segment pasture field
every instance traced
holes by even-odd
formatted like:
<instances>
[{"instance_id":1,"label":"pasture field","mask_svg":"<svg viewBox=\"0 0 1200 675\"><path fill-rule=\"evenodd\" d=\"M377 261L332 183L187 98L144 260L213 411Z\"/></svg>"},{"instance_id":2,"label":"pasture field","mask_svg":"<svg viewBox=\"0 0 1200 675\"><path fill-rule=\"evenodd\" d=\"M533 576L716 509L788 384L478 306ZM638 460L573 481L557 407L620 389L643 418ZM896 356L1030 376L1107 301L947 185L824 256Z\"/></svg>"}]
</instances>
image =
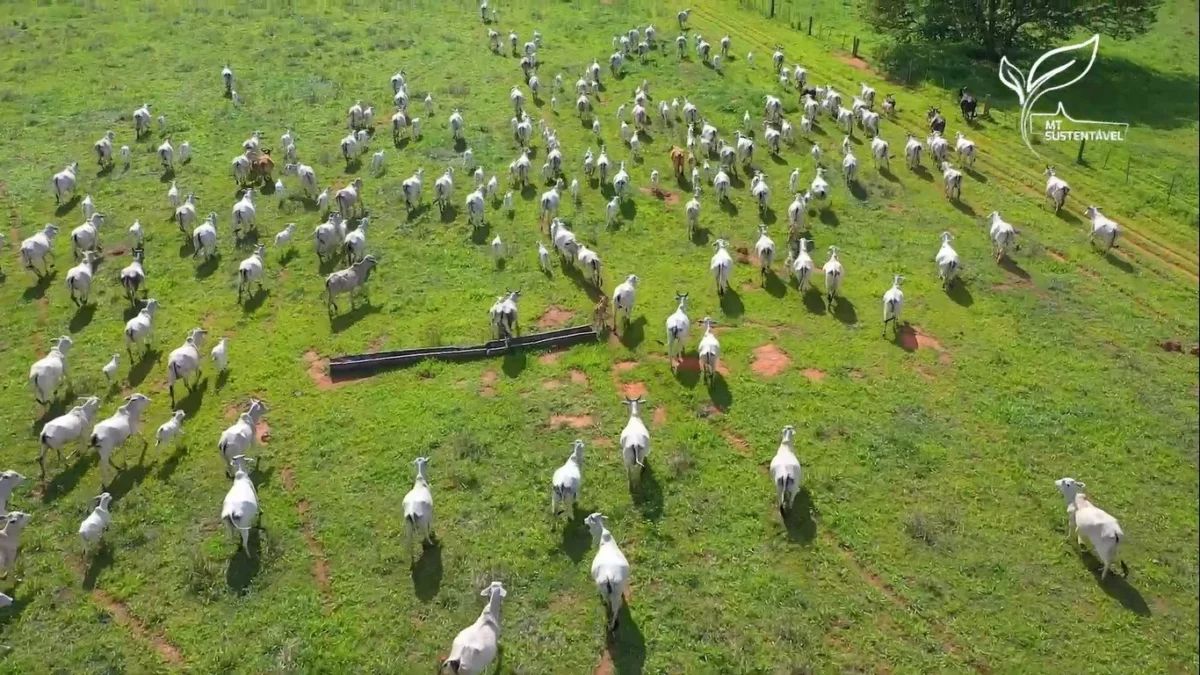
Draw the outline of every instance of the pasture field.
<instances>
[{"instance_id":1,"label":"pasture field","mask_svg":"<svg viewBox=\"0 0 1200 675\"><path fill-rule=\"evenodd\" d=\"M896 93L901 114L882 128L895 156L890 173L877 171L859 142L860 182L848 189L832 167L833 205L808 219L817 264L837 244L847 271L842 304L830 311L819 292L798 293L780 260L763 288L750 256L739 252L732 292L719 302L707 266L716 237L751 251L761 221L783 250L790 170L814 177L807 142L755 159L772 186L771 209L761 218L740 180L724 207L705 189L700 232L690 241L683 231L688 182L670 177L669 147L683 143L682 125L654 124L629 172L636 187L613 228L604 226L609 189L584 185L579 207L566 198L560 214L605 261L604 292L633 272L642 278L633 323L623 337L566 351L460 364L430 363L357 381L330 382L324 360L344 353L486 340L488 308L501 291L520 288L523 330L587 323L598 293L575 272L537 270L537 188L518 195L514 219L489 204L486 233L472 237L461 205L471 183L445 126L452 107L463 111L467 143L490 177L514 158L507 90L522 80L516 57L490 54L475 3L319 5L295 8L134 3L9 3L0 36L0 202L7 219L0 304L0 463L29 477L8 507L32 513L16 573L0 585L16 602L0 612L0 672L429 672L482 607L478 591L494 578L506 583L499 673L1198 672L1198 410L1197 229L1183 212L1112 184L1113 170L1058 162L1073 191L1061 215L1042 208L1042 167L1023 145L1011 114L966 125L939 87L891 85L865 65L729 2L695 1L688 32L735 41L723 76L672 49L604 77L597 110L611 157L627 161L614 112L646 77L654 100L687 96L729 139L748 108L760 133L763 93L780 95L794 124L798 105L769 68L772 45L848 96L861 80ZM322 220L310 203L262 194L257 201L261 239L296 221L296 255L269 251L266 290L238 306L235 270L250 248L235 249L228 225L236 193L228 163L256 128L274 150L287 127L323 187L364 178L371 252L379 259L368 302L329 319L310 232ZM156 449L131 441L121 454L106 548L85 563L76 532L101 486L95 452L81 453L37 480L37 431L78 395L101 394L105 417L134 390L152 397L145 434L169 417L165 357L195 325L231 339L231 370L221 378L208 365L200 388L179 400L188 415L180 445ZM543 33L542 81L562 72L569 88L593 57L605 63L612 35L653 21L661 39L674 40L678 5L618 3L501 4L500 32ZM252 396L269 403L255 478L264 520L248 554L239 552L217 518L227 487L215 440ZM199 266L170 218L157 131L134 143L131 112L145 101L167 116L171 140L194 148L174 179L219 218L220 259ZM146 229L148 288L161 305L150 358L121 365L121 382L108 389L101 373L132 314L115 277L128 258L124 230L137 218ZM911 173L902 165L905 130L925 136L924 109L935 104L981 148L957 206L943 198L937 172ZM1064 540L1064 505L1052 481L1066 475L1087 483L1092 500L1121 520L1130 575L1099 580L1096 561ZM76 310L62 282L71 263L70 230L84 220L77 202L56 211L49 176L78 160L80 187L109 216L91 306ZM676 292L690 292L690 317L718 319L724 371L709 388L692 368L672 373L660 343ZM600 510L632 566L631 608L611 643L588 568L595 549L581 519ZM439 544L414 558L404 546L401 505L418 455L429 456ZM643 486L628 490L616 440L627 418L621 395L645 392L653 442ZM374 104L380 125L370 150L387 149L386 174L345 167L336 149L355 99ZM69 395L46 413L25 384L29 366L62 334L74 336ZM795 424L805 484L794 516L782 522L766 470L785 424ZM556 527L548 515L550 477L578 437L587 443L579 515ZM572 113L570 91L526 106L560 133L569 180L594 138ZM1192 123L1143 124L1128 152L1171 146L1196 156L1196 98L1160 102ZM426 202L446 165L458 168L452 211L406 214L399 183L424 166ZM18 267L17 245L48 221L60 225L57 272L41 282ZM389 78L403 67L423 137L391 146ZM1127 231L1118 249L1105 256L1089 249L1084 208L1096 202ZM1020 250L1002 267L991 260L984 217L996 209L1022 230ZM907 276L904 332L880 338L881 298L894 273ZM965 285L944 293L932 261L945 229L966 264ZM132 167L98 174L91 145L109 129L133 149ZM1148 82L1173 68L1133 45L1129 62ZM841 136L825 118L815 136L836 168ZM219 70L230 62L243 106L223 98ZM1111 99L1134 125L1148 102L1128 95ZM506 267L494 266L486 243L498 233L510 248ZM1173 24L1150 35L1169 48L1190 33ZM1195 25L1194 2L1163 10ZM650 170L662 172L663 197L649 191ZM428 91L437 103L429 117L420 102Z\"/></svg>"}]
</instances>

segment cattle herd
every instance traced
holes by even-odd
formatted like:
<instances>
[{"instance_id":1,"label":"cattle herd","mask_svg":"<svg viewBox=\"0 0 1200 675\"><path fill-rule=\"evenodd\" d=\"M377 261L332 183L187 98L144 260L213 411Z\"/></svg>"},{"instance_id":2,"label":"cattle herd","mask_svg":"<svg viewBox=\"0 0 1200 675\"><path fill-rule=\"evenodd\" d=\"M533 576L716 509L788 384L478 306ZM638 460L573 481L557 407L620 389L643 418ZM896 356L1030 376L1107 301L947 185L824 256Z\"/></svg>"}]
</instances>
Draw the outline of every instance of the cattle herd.
<instances>
[{"instance_id":1,"label":"cattle herd","mask_svg":"<svg viewBox=\"0 0 1200 675\"><path fill-rule=\"evenodd\" d=\"M688 240L699 223L706 187L718 204L727 200L741 170L750 177L749 194L762 214L770 208L771 188L753 162L765 153L778 157L825 121L845 134L838 166L847 187L858 181L860 169L850 140L857 131L870 138L869 150L876 170L889 171L890 146L880 133L897 115L897 100L889 94L875 112L876 91L864 82L848 108L833 85L810 86L807 68L786 66L782 47L771 54L780 89L797 97L798 120L787 120L781 98L765 92L760 128L746 110L740 128L721 133L689 98L653 101L646 79L627 102L611 96L620 143L632 161L646 161L641 136L655 123L680 140L663 159L692 194L680 213ZM452 110L445 124L462 153L432 183L433 202L440 211L450 207L457 181L467 180L471 189L464 202L468 226L482 228L490 211L514 212L513 192L541 182L546 188L538 200L538 266L549 272L551 251L557 252L563 266L579 266L598 291L603 283L601 255L578 239L557 212L566 195L578 206L588 194L612 186L605 212L609 225L618 220L634 186L624 160L611 159L598 109L603 68L598 59L585 66L574 86L572 113L589 125L600 147L579 153L579 175L569 176L567 154L546 116L533 121L526 109L526 89L537 102L548 96L554 117L567 90L563 72L543 82L538 54L544 38L538 31L524 44L510 31L506 48L520 61L522 82L510 88L512 140L517 152L504 177L486 172L466 144L466 122L460 109ZM314 202L324 220L312 232L313 247L321 261L344 261L346 267L325 277L323 294L330 314L339 312L338 297L346 294L352 307L379 262L370 250L363 178L321 190L314 167L300 162L296 136L288 128L279 140L286 163L279 178L263 133L254 130L230 165L240 192L228 226L236 247L257 236L257 213L265 190L281 199L291 190ZM809 214L832 208L837 190L829 183L821 145L810 144L814 178L802 189L798 167L789 178L785 267L802 293L823 277L825 302L834 307L844 289L846 274L840 247L830 246L827 262L818 267L810 254ZM48 453L84 444L99 455L102 487L109 485L112 454L140 431L150 398L134 392L109 416L96 422L101 400L93 395L44 425L39 435L42 481L46 481ZM255 399L217 441L224 467L232 482L219 516L246 551L260 509L252 478L258 424L268 405ZM689 42L698 60L720 73L731 67L732 38L726 34L715 47L688 27L689 9L678 13L679 36L661 39L652 25L615 36L606 68L613 79L623 78L627 59L645 60L658 53L686 58ZM926 153L942 173L946 199L961 200L964 175L950 162L952 152L964 168L972 169L981 150L961 132L946 138L946 118L934 107L926 114L930 133L924 142L907 132L903 152L907 170L918 170ZM128 231L133 253L119 280L137 314L128 321L121 339L131 362L149 352L159 302L148 295L143 243L145 227L136 220ZM497 581L481 591L488 603L476 623L459 633L442 667L457 673L480 673L496 656L503 586ZM599 547L590 571L606 608L609 630L616 631L631 567L600 513L585 518ZM1115 519L1091 503L1073 478L1055 481L1066 502L1069 530L1089 538L1109 573L1123 535ZM106 216L88 194L81 202L84 220L69 236L75 263L64 279L74 303L87 306ZM229 361L229 341L223 338L208 350L208 331L195 327L168 357L165 374L174 409L176 381L193 388L207 359L223 372ZM198 260L218 255L220 230L215 210L197 222L197 194L182 194L173 179L167 194L178 229ZM49 406L67 382L74 339L64 335L30 368L29 383L38 403ZM429 458L418 457L414 486L402 501L407 537L428 542L433 534L433 498L428 480ZM769 470L778 509L786 519L804 476L788 425ZM630 415L619 440L631 490L636 490L652 443L641 417L642 399L626 399ZM13 470L0 474L0 506L7 514L0 536L0 571L11 572L29 513L7 511L7 499L26 478ZM353 171L376 141L374 108L357 101L348 109L348 131L337 150ZM580 492L585 444L575 440L565 463L552 473L552 511L572 511ZM421 118L410 114L407 73L402 69L389 79L396 111L391 118L392 143L421 140ZM39 277L51 273L58 227L49 223L19 244L20 265ZM687 294L677 294L677 309L665 319L665 345L673 369L686 352L691 328ZM640 278L632 273L603 298L602 315L610 310L613 331L629 324ZM519 290L500 295L487 313L494 334L506 339L519 334ZM160 114L157 159L172 174L194 159L190 143L172 144L167 116ZM79 529L85 556L98 544L110 522L111 495L104 491ZM268 261L264 245L256 245L238 267L238 298L261 287ZM706 382L714 378L721 352L712 317L704 317L696 356ZM960 283L961 261L946 231L934 258L944 289ZM727 293L734 264L727 241L716 240L709 270L718 296ZM1013 250L1019 230L994 211L989 216L989 235L998 263ZM882 323L898 332L904 305L903 277L896 274L882 295ZM50 179L56 203L75 204L80 165L73 161ZM127 169L134 158L128 146L114 148L118 134L107 130L93 147L98 165L109 168L120 155ZM1092 205L1092 239L1106 250L1116 243L1119 226ZM763 224L754 248L762 277L773 273L777 247ZM423 206L423 167L401 183L402 198L410 216ZM1071 188L1048 166L1045 199L1055 211L1063 207ZM186 415L178 409L156 429L156 445L171 444L182 433ZM152 133L152 106L148 102L132 113L136 139ZM220 71L226 100L243 107L231 66ZM272 236L275 249L293 247L297 224L292 222ZM958 96L964 119L975 117L975 99L963 89ZM486 46L498 54L506 51L503 35L488 28ZM538 127L546 160L536 173L531 162ZM102 370L107 382L116 379L122 356L117 352ZM498 20L498 12L483 0L479 14L486 27ZM387 159L384 150L370 154L370 170L378 175ZM499 261L510 248L496 235L489 251ZM431 93L422 98L426 119L437 112ZM659 192L660 174L650 172L651 190ZM752 52L743 61L753 69Z\"/></svg>"}]
</instances>

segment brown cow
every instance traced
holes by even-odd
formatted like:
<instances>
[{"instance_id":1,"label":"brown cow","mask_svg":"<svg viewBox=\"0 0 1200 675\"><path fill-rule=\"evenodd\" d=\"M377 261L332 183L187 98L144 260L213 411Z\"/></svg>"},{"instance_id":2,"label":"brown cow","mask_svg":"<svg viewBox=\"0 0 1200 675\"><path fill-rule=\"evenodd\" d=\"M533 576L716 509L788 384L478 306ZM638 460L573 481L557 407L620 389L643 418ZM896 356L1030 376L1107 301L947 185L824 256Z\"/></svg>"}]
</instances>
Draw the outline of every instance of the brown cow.
<instances>
[{"instance_id":1,"label":"brown cow","mask_svg":"<svg viewBox=\"0 0 1200 675\"><path fill-rule=\"evenodd\" d=\"M672 146L670 153L670 155L674 170L675 176L682 176L684 172L684 165L686 157L686 154L684 150L678 146Z\"/></svg>"},{"instance_id":2,"label":"brown cow","mask_svg":"<svg viewBox=\"0 0 1200 675\"><path fill-rule=\"evenodd\" d=\"M265 184L273 181L274 162L271 158L269 149L263 149L260 155L252 161L250 175L251 180L261 179Z\"/></svg>"}]
</instances>

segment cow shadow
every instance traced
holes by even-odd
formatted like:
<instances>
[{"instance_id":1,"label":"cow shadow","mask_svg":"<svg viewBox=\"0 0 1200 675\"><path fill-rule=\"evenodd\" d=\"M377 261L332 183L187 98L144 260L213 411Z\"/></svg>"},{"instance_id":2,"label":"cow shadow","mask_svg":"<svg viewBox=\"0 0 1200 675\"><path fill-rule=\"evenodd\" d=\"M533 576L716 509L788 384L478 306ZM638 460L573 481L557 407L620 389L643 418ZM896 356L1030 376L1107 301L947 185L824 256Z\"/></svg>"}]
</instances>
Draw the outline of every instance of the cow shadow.
<instances>
[{"instance_id":1,"label":"cow shadow","mask_svg":"<svg viewBox=\"0 0 1200 675\"><path fill-rule=\"evenodd\" d=\"M90 324L95 314L96 308L95 303L89 303L78 307L71 320L68 327L71 333L78 333Z\"/></svg>"},{"instance_id":2,"label":"cow shadow","mask_svg":"<svg viewBox=\"0 0 1200 675\"><path fill-rule=\"evenodd\" d=\"M105 539L101 539L99 547L92 556L85 573L83 581L83 588L90 591L96 587L96 583L99 576L104 570L112 566L114 562L112 548Z\"/></svg>"},{"instance_id":3,"label":"cow shadow","mask_svg":"<svg viewBox=\"0 0 1200 675\"><path fill-rule=\"evenodd\" d=\"M55 210L55 214L57 217L61 217L65 215L79 204L81 198L76 194L71 197L71 199L58 205Z\"/></svg>"},{"instance_id":4,"label":"cow shadow","mask_svg":"<svg viewBox=\"0 0 1200 675\"><path fill-rule=\"evenodd\" d=\"M955 199L950 201L954 208L965 215L973 217L977 214L973 207L959 199Z\"/></svg>"},{"instance_id":5,"label":"cow shadow","mask_svg":"<svg viewBox=\"0 0 1200 675\"><path fill-rule=\"evenodd\" d=\"M1121 270L1126 273L1134 273L1134 267L1129 262L1118 256L1114 255L1112 251L1106 251L1103 257L1109 264Z\"/></svg>"},{"instance_id":6,"label":"cow shadow","mask_svg":"<svg viewBox=\"0 0 1200 675\"><path fill-rule=\"evenodd\" d=\"M1102 568L1102 563L1089 549L1081 548L1078 555L1081 564L1092 574L1100 588L1110 597L1115 599L1128 610L1142 617L1149 617L1152 613L1144 598L1137 589L1130 585L1125 577L1112 572L1105 578L1101 580Z\"/></svg>"},{"instance_id":7,"label":"cow shadow","mask_svg":"<svg viewBox=\"0 0 1200 675\"><path fill-rule=\"evenodd\" d=\"M155 363L157 363L161 355L160 351L154 348L148 348L136 362L131 362L131 367L128 377L128 381L131 387L135 387L143 382L146 377Z\"/></svg>"},{"instance_id":8,"label":"cow shadow","mask_svg":"<svg viewBox=\"0 0 1200 675\"><path fill-rule=\"evenodd\" d=\"M27 288L22 295L22 300L26 302L43 298L52 283L57 276L57 270L51 270L45 274L39 275L35 284Z\"/></svg>"},{"instance_id":9,"label":"cow shadow","mask_svg":"<svg viewBox=\"0 0 1200 675\"><path fill-rule=\"evenodd\" d=\"M208 378L204 377L200 382L191 389L187 391L186 395L176 400L175 410L183 410L189 418L194 417L201 405L208 388Z\"/></svg>"},{"instance_id":10,"label":"cow shadow","mask_svg":"<svg viewBox=\"0 0 1200 675\"><path fill-rule=\"evenodd\" d=\"M656 477L651 465L647 463L642 469L637 481L630 488L631 498L634 504L646 518L652 521L657 521L662 518L664 504L662 488Z\"/></svg>"},{"instance_id":11,"label":"cow shadow","mask_svg":"<svg viewBox=\"0 0 1200 675\"><path fill-rule=\"evenodd\" d=\"M858 323L858 318L856 308L852 301L847 298L838 296L831 308L832 315L845 325L852 325Z\"/></svg>"},{"instance_id":12,"label":"cow shadow","mask_svg":"<svg viewBox=\"0 0 1200 675\"><path fill-rule=\"evenodd\" d=\"M263 527L252 527L248 536L249 552L240 545L240 539L236 549L229 559L226 571L226 585L238 595L244 595L248 592L253 581L261 571L261 531Z\"/></svg>"},{"instance_id":13,"label":"cow shadow","mask_svg":"<svg viewBox=\"0 0 1200 675\"><path fill-rule=\"evenodd\" d=\"M644 341L645 335L645 327L647 323L645 316L640 316L628 324L618 336L622 345L629 349L635 349Z\"/></svg>"},{"instance_id":14,"label":"cow shadow","mask_svg":"<svg viewBox=\"0 0 1200 675\"><path fill-rule=\"evenodd\" d=\"M806 544L812 541L816 533L816 523L814 519L815 510L808 487L802 487L797 494L790 510L783 515L782 519L789 537L793 541Z\"/></svg>"},{"instance_id":15,"label":"cow shadow","mask_svg":"<svg viewBox=\"0 0 1200 675\"><path fill-rule=\"evenodd\" d=\"M969 307L974 304L974 300L967 285L960 280L952 284L946 291L946 295L957 304L963 307Z\"/></svg>"},{"instance_id":16,"label":"cow shadow","mask_svg":"<svg viewBox=\"0 0 1200 675\"><path fill-rule=\"evenodd\" d=\"M411 576L415 595L424 602L429 602L439 593L443 575L443 566L441 544L437 538L433 538L432 543L427 544L423 542L421 555L411 564Z\"/></svg>"},{"instance_id":17,"label":"cow shadow","mask_svg":"<svg viewBox=\"0 0 1200 675\"><path fill-rule=\"evenodd\" d=\"M335 333L340 333L351 327L359 321L368 316L380 312L381 308L364 299L362 303L353 307L347 312L331 316L330 321L331 332Z\"/></svg>"},{"instance_id":18,"label":"cow shadow","mask_svg":"<svg viewBox=\"0 0 1200 675\"><path fill-rule=\"evenodd\" d=\"M88 447L79 451L79 455L70 466L56 474L47 482L42 497L43 504L50 504L73 490L83 478L96 456Z\"/></svg>"},{"instance_id":19,"label":"cow shadow","mask_svg":"<svg viewBox=\"0 0 1200 675\"><path fill-rule=\"evenodd\" d=\"M724 315L731 318L739 318L744 312L745 307L739 293L730 287L720 298L720 305Z\"/></svg>"}]
</instances>

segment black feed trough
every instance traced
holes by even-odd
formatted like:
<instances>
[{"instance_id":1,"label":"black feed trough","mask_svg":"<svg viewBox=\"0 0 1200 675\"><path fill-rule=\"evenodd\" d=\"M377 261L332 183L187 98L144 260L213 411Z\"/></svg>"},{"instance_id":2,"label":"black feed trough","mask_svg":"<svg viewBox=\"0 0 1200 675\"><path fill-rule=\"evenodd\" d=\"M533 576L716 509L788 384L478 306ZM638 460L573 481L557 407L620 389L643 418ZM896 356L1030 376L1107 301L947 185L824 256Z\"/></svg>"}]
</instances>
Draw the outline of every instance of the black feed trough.
<instances>
[{"instance_id":1,"label":"black feed trough","mask_svg":"<svg viewBox=\"0 0 1200 675\"><path fill-rule=\"evenodd\" d=\"M330 376L334 378L365 376L384 369L408 366L427 359L432 359L456 362L504 355L518 350L559 348L598 341L599 336L592 326L581 326L518 336L506 342L502 340L493 340L481 345L406 349L368 354L342 356L332 359L329 364Z\"/></svg>"}]
</instances>

